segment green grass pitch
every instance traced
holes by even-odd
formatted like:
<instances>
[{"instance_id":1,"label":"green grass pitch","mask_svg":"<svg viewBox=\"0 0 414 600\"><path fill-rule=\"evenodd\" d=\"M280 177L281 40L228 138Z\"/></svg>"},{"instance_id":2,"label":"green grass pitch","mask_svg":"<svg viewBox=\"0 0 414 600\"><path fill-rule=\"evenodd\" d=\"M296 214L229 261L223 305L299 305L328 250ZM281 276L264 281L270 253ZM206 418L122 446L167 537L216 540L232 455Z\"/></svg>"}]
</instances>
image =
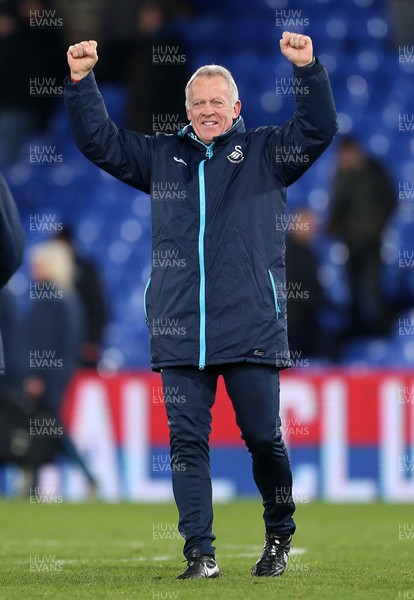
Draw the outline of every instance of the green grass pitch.
<instances>
[{"instance_id":1,"label":"green grass pitch","mask_svg":"<svg viewBox=\"0 0 414 600\"><path fill-rule=\"evenodd\" d=\"M250 574L251 567L260 554L263 538L260 500L241 500L227 504L217 504L215 508L215 526L217 558L223 573L223 579L194 581L176 581L175 577L183 569L182 542L176 531L176 508L170 504L143 505L126 503L118 504L89 503L77 504L38 504L27 501L0 501L0 600L30 600L49 598L55 600L111 599L180 600L263 600L267 599L300 600L407 600L414 598L414 511L411 505L338 505L314 503L298 505L296 516L298 529L294 539L295 552L291 557L289 568L283 577L274 579L253 579Z\"/></svg>"}]
</instances>

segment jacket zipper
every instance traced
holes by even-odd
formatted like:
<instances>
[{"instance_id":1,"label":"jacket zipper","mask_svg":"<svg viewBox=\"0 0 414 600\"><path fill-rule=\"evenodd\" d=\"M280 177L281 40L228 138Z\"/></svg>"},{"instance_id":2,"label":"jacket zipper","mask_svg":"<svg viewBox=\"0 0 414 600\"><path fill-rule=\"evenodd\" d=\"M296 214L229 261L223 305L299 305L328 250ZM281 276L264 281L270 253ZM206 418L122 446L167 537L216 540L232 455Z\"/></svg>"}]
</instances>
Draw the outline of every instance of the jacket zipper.
<instances>
[{"instance_id":1,"label":"jacket zipper","mask_svg":"<svg viewBox=\"0 0 414 600\"><path fill-rule=\"evenodd\" d=\"M278 319L281 312L278 300L276 287L274 278L272 272L268 268L268 272L273 292L274 301L275 309L275 314L276 312L275 318Z\"/></svg>"},{"instance_id":2,"label":"jacket zipper","mask_svg":"<svg viewBox=\"0 0 414 600\"><path fill-rule=\"evenodd\" d=\"M198 171L199 181L200 220L198 242L199 265L200 277L199 300L200 319L199 338L199 369L203 370L205 366L206 354L206 316L205 293L205 274L204 251L204 240L206 217L205 181L204 170L205 159L200 162ZM203 144L206 148L206 155L209 160L213 155L213 143L208 146Z\"/></svg>"},{"instance_id":3,"label":"jacket zipper","mask_svg":"<svg viewBox=\"0 0 414 600\"><path fill-rule=\"evenodd\" d=\"M205 276L204 253L205 214L205 190L204 167L205 159L199 163L199 184L200 218L198 245L199 260L200 280L199 297L200 319L199 342L199 369L204 369L206 352L205 327Z\"/></svg>"}]
</instances>

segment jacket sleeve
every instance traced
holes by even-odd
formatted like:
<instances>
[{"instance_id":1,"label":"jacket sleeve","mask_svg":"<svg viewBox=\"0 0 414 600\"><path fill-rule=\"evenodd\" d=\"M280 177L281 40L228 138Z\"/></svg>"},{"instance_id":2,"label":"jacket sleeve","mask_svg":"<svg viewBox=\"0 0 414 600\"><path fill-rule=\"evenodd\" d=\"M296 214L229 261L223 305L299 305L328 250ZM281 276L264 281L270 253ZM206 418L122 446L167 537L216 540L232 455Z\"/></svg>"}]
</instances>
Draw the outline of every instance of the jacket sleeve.
<instances>
[{"instance_id":1,"label":"jacket sleeve","mask_svg":"<svg viewBox=\"0 0 414 600\"><path fill-rule=\"evenodd\" d=\"M324 67L315 58L315 64L310 67L294 67L293 86L296 92L296 111L293 119L287 122L280 128L274 128L270 141L271 160L275 167L277 177L286 186L291 185L310 167L329 145L333 139L338 129L335 105L328 75Z\"/></svg>"},{"instance_id":2,"label":"jacket sleeve","mask_svg":"<svg viewBox=\"0 0 414 600\"><path fill-rule=\"evenodd\" d=\"M4 178L0 175L0 287L3 287L21 264L23 257L24 240L25 238L17 209L11 193Z\"/></svg>"},{"instance_id":3,"label":"jacket sleeve","mask_svg":"<svg viewBox=\"0 0 414 600\"><path fill-rule=\"evenodd\" d=\"M64 99L66 109L76 144L82 153L92 162L110 174L124 182L146 193L150 193L150 182L151 156L155 138L126 129L119 129L110 119L95 80L93 71L88 76L76 83L71 82L68 76L65 80Z\"/></svg>"}]
</instances>

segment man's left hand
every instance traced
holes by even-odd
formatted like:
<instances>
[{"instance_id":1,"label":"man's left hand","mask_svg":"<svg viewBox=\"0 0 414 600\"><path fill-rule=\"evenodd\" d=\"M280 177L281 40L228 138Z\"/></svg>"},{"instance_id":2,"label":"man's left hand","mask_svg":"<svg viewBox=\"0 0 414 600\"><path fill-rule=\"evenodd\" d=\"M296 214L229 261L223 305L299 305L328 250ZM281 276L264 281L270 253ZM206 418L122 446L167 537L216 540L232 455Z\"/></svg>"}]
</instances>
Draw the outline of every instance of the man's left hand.
<instances>
[{"instance_id":1,"label":"man's left hand","mask_svg":"<svg viewBox=\"0 0 414 600\"><path fill-rule=\"evenodd\" d=\"M285 30L280 41L280 48L283 55L296 66L301 67L305 66L311 63L313 59L313 47L311 38L305 35L287 32Z\"/></svg>"}]
</instances>

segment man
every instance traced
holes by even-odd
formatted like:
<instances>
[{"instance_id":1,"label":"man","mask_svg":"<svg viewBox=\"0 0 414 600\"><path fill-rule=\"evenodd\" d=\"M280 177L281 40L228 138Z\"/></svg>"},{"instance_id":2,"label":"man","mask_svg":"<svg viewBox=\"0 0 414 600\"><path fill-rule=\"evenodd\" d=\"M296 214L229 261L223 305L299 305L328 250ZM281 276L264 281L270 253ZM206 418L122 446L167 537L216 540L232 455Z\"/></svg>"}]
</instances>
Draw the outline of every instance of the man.
<instances>
[{"instance_id":1,"label":"man","mask_svg":"<svg viewBox=\"0 0 414 600\"><path fill-rule=\"evenodd\" d=\"M93 261L79 254L76 250L76 246L73 233L70 227L66 225L55 235L55 239L66 244L72 253L75 267L74 284L78 295L81 302L84 314L84 334L82 344L80 350L80 363L83 368L96 370L101 354L102 340L105 326L107 322L107 310L105 294L101 281L99 271Z\"/></svg>"},{"instance_id":2,"label":"man","mask_svg":"<svg viewBox=\"0 0 414 600\"><path fill-rule=\"evenodd\" d=\"M382 237L386 226L397 205L396 194L389 173L377 159L368 155L355 138L345 136L339 139L337 150L337 170L334 176L329 218L327 225L328 233L341 239L348 249L349 255L346 265L350 292L349 323L344 337L350 339L366 336L380 336L389 334L393 316L386 303L381 280L383 265L381 254Z\"/></svg>"},{"instance_id":3,"label":"man","mask_svg":"<svg viewBox=\"0 0 414 600\"><path fill-rule=\"evenodd\" d=\"M0 289L5 285L20 265L23 259L24 238L24 234L16 206L7 184L3 177L0 174ZM4 373L4 364L2 340L0 332L0 373Z\"/></svg>"},{"instance_id":4,"label":"man","mask_svg":"<svg viewBox=\"0 0 414 600\"><path fill-rule=\"evenodd\" d=\"M277 297L277 287L285 286L284 235L277 226L285 211L286 187L295 181L329 145L337 130L335 107L326 71L314 57L310 37L284 32L280 45L283 55L294 64L294 74L309 93L297 99L296 117L281 127L263 127L246 132L240 113L241 106L235 81L226 69L213 65L200 68L191 78L186 87L186 109L190 123L176 135L157 134L153 137L115 127L108 117L91 71L98 60L95 40L70 46L67 55L72 77L65 82L65 101L77 145L91 161L126 183L152 195L153 270L145 291L145 312L151 332L152 370L161 371L165 396L174 396L166 405L170 430L173 489L179 513L179 529L185 540L184 554L189 564L179 579L195 579L221 576L215 557L208 437L218 375L223 376L244 441L253 457L253 476L263 499L266 532L263 552L252 571L255 576L279 576L285 571L291 540L295 529L290 464L280 431L279 406L279 369L289 366L285 300Z\"/></svg>"},{"instance_id":5,"label":"man","mask_svg":"<svg viewBox=\"0 0 414 600\"><path fill-rule=\"evenodd\" d=\"M53 351L62 363L59 368L46 368L30 364L25 371L24 386L25 393L40 415L48 415L44 418L52 418L57 426L61 426L61 408L64 395L70 381L80 364L80 350L83 337L84 323L84 313L82 303L75 286L75 264L72 250L66 243L60 240L53 239L33 245L29 253L30 278L40 290L52 285L61 295L59 302L52 298L46 298L31 303L24 320L25 350L27 357L34 348L43 353ZM54 450L62 448L73 462L80 468L95 494L97 482L62 425L62 434L49 445L49 455L53 456ZM38 456L32 456L27 466L31 467L32 487L37 485L38 467L48 461L39 452Z\"/></svg>"}]
</instances>

